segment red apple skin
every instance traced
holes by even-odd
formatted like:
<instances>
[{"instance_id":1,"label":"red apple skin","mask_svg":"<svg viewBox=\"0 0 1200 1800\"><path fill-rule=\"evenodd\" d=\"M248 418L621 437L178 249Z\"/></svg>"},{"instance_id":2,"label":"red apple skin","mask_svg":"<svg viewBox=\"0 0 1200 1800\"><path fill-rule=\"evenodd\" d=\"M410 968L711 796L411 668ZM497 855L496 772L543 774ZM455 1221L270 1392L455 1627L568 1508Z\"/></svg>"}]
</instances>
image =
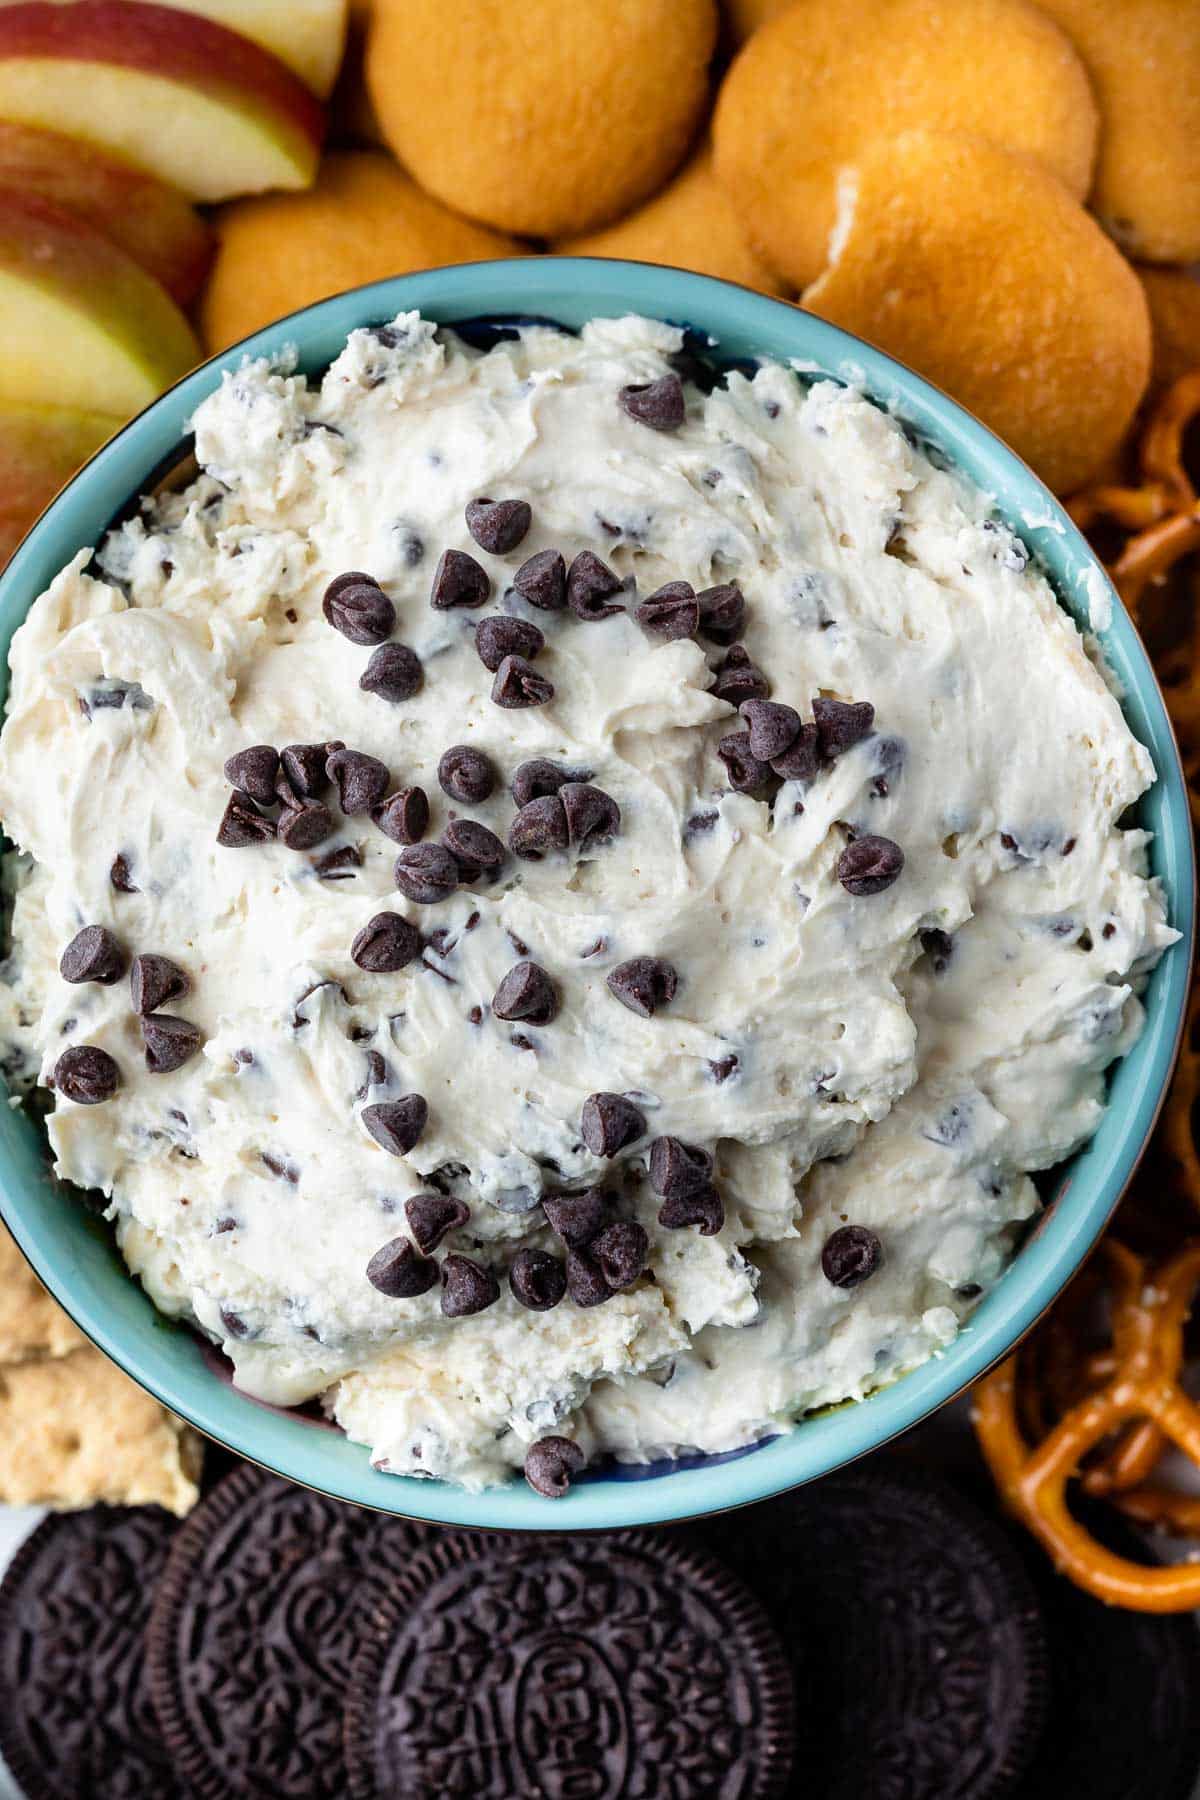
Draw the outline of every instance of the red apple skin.
<instances>
[{"instance_id":1,"label":"red apple skin","mask_svg":"<svg viewBox=\"0 0 1200 1800\"><path fill-rule=\"evenodd\" d=\"M213 92L221 89L253 98L290 122L294 129L319 147L324 131L324 110L310 90L275 57L250 40L201 15L151 4L151 0L75 0L68 6L50 0L27 0L23 3L0 5L0 57L114 63Z\"/></svg>"},{"instance_id":2,"label":"red apple skin","mask_svg":"<svg viewBox=\"0 0 1200 1800\"><path fill-rule=\"evenodd\" d=\"M165 287L179 305L186 307L198 294L210 266L214 245L212 233L183 195L157 180L100 152L94 146L63 134L0 119L0 186L45 198L82 218L130 255Z\"/></svg>"}]
</instances>

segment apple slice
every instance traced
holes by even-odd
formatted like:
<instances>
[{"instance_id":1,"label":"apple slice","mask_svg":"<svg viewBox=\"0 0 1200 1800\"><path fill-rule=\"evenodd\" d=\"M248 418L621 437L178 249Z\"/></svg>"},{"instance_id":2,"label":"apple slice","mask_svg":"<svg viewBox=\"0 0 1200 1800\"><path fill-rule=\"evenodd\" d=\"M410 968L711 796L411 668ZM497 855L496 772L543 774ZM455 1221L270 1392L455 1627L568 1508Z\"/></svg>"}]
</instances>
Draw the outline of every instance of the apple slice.
<instances>
[{"instance_id":1,"label":"apple slice","mask_svg":"<svg viewBox=\"0 0 1200 1800\"><path fill-rule=\"evenodd\" d=\"M242 35L196 14L138 0L79 0L65 6L46 0L0 6L0 117L78 137L204 202L275 188L304 188L314 177L323 127L323 111L314 96L279 60Z\"/></svg>"},{"instance_id":2,"label":"apple slice","mask_svg":"<svg viewBox=\"0 0 1200 1800\"><path fill-rule=\"evenodd\" d=\"M167 294L133 259L80 218L37 196L0 189L0 400L71 408L128 418L198 361L199 352L188 322Z\"/></svg>"},{"instance_id":3,"label":"apple slice","mask_svg":"<svg viewBox=\"0 0 1200 1800\"><path fill-rule=\"evenodd\" d=\"M347 0L159 0L160 4L203 16L242 34L276 56L319 96L328 97L336 78L342 55L346 28Z\"/></svg>"},{"instance_id":4,"label":"apple slice","mask_svg":"<svg viewBox=\"0 0 1200 1800\"><path fill-rule=\"evenodd\" d=\"M0 405L0 565L6 562L31 525L60 488L122 423L120 418L70 409Z\"/></svg>"},{"instance_id":5,"label":"apple slice","mask_svg":"<svg viewBox=\"0 0 1200 1800\"><path fill-rule=\"evenodd\" d=\"M85 219L124 250L166 288L181 306L187 305L199 292L212 257L213 237L187 200L178 192L124 164L116 162L81 140L0 119L0 187L40 196Z\"/></svg>"}]
</instances>

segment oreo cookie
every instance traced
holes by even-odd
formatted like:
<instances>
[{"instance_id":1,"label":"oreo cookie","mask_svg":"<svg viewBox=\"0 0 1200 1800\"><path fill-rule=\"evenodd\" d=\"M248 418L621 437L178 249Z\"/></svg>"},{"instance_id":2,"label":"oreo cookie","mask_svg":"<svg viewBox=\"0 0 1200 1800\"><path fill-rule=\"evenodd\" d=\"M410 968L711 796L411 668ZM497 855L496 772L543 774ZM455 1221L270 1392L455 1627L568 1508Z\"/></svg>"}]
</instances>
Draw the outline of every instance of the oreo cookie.
<instances>
[{"instance_id":1,"label":"oreo cookie","mask_svg":"<svg viewBox=\"0 0 1200 1800\"><path fill-rule=\"evenodd\" d=\"M144 1643L154 1585L178 1528L177 1520L158 1507L94 1508L48 1517L20 1547L0 1586L0 1752L28 1800L145 1800L174 1800L182 1794L155 1718L144 1661Z\"/></svg>"},{"instance_id":2,"label":"oreo cookie","mask_svg":"<svg viewBox=\"0 0 1200 1800\"><path fill-rule=\"evenodd\" d=\"M431 1540L393 1583L356 1660L349 1689L345 1742L352 1800L444 1800L452 1794L494 1800L537 1794L549 1800L627 1800L761 1800L786 1794L792 1763L792 1703L786 1658L759 1605L723 1567L692 1547L640 1532L609 1537L496 1539L446 1532Z\"/></svg>"},{"instance_id":3,"label":"oreo cookie","mask_svg":"<svg viewBox=\"0 0 1200 1800\"><path fill-rule=\"evenodd\" d=\"M1011 1795L1033 1760L1045 1718L1046 1643L1035 1592L1003 1529L945 1484L877 1457L864 1465L738 1515L735 1530L725 1520L705 1530L763 1603L790 1651L795 1686L814 1725L797 1746L807 1793L834 1800L994 1800Z\"/></svg>"},{"instance_id":4,"label":"oreo cookie","mask_svg":"<svg viewBox=\"0 0 1200 1800\"><path fill-rule=\"evenodd\" d=\"M158 1586L146 1645L150 1687L165 1742L193 1800L242 1800L242 1796L304 1796L304 1800L345 1800L347 1780L341 1749L342 1720L353 1658L380 1597L402 1576L424 1538L421 1528L390 1516L365 1512L243 1466L216 1486L179 1532Z\"/></svg>"}]
</instances>

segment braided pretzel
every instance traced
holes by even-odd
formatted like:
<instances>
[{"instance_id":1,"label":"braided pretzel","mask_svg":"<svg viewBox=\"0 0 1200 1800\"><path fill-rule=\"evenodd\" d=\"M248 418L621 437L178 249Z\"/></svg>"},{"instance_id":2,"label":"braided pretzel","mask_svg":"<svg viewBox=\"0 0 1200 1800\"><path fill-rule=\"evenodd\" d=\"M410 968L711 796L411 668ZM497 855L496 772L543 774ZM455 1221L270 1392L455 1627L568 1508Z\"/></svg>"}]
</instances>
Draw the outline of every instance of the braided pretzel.
<instances>
[{"instance_id":1,"label":"braided pretzel","mask_svg":"<svg viewBox=\"0 0 1200 1800\"><path fill-rule=\"evenodd\" d=\"M1068 1511L1067 1482L1078 1473L1084 1456L1116 1435L1124 1453L1119 1478L1146 1467L1146 1440L1127 1429L1147 1423L1200 1464L1200 1411L1177 1382L1183 1355L1183 1329L1200 1276L1200 1242L1189 1242L1148 1280L1145 1260L1110 1238L1103 1249L1117 1286L1114 1314L1114 1371L1103 1386L1068 1410L1039 1445L1031 1451L1017 1421L1017 1356L1011 1356L975 1387L973 1418L979 1441L1004 1500L1050 1554L1060 1570L1081 1587L1107 1603L1147 1612L1185 1611L1200 1606L1200 1565L1146 1568L1108 1552ZM1155 1488L1133 1487L1118 1502L1129 1515L1164 1522L1190 1514L1190 1505Z\"/></svg>"}]
</instances>

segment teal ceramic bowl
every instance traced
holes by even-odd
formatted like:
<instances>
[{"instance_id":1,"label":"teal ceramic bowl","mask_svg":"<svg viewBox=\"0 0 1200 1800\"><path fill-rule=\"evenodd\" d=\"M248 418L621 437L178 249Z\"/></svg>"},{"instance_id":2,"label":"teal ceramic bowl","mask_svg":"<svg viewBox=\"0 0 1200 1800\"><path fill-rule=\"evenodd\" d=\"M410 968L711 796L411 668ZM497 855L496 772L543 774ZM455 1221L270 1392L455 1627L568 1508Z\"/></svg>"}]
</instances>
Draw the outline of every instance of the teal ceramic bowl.
<instances>
[{"instance_id":1,"label":"teal ceramic bowl","mask_svg":"<svg viewBox=\"0 0 1200 1800\"><path fill-rule=\"evenodd\" d=\"M562 1502L542 1500L521 1481L480 1494L372 1470L366 1450L312 1419L264 1407L233 1390L191 1332L160 1317L125 1269L103 1224L51 1179L41 1134L23 1111L0 1106L0 1209L40 1277L93 1341L150 1392L213 1439L295 1481L351 1502L433 1521L500 1529L607 1529L685 1518L742 1505L809 1481L884 1443L957 1394L1011 1348L1059 1292L1102 1230L1146 1143L1172 1070L1188 989L1195 883L1189 806L1170 723L1144 648L1114 595L1112 623L1099 636L1125 691L1125 715L1155 761L1159 779L1140 809L1181 942L1162 959L1148 986L1146 1028L1134 1050L1113 1070L1109 1109L1095 1138L1061 1173L1053 1203L1006 1272L947 1351L866 1400L811 1417L790 1433L730 1456L591 1471ZM793 307L711 279L651 266L600 260L532 258L450 268L389 280L330 299L276 324L200 368L131 423L79 474L42 517L0 578L0 641L4 650L33 600L79 548L96 543L114 516L177 456L194 408L245 355L270 355L294 344L304 371L316 375L334 358L350 330L414 308L443 323L532 314L576 328L591 317L637 312L693 327L707 336L718 361L772 357L862 388L994 498L997 509L1042 561L1064 605L1086 626L1088 594L1103 577L1084 540L1046 489L1004 445L943 394L868 345Z\"/></svg>"}]
</instances>

